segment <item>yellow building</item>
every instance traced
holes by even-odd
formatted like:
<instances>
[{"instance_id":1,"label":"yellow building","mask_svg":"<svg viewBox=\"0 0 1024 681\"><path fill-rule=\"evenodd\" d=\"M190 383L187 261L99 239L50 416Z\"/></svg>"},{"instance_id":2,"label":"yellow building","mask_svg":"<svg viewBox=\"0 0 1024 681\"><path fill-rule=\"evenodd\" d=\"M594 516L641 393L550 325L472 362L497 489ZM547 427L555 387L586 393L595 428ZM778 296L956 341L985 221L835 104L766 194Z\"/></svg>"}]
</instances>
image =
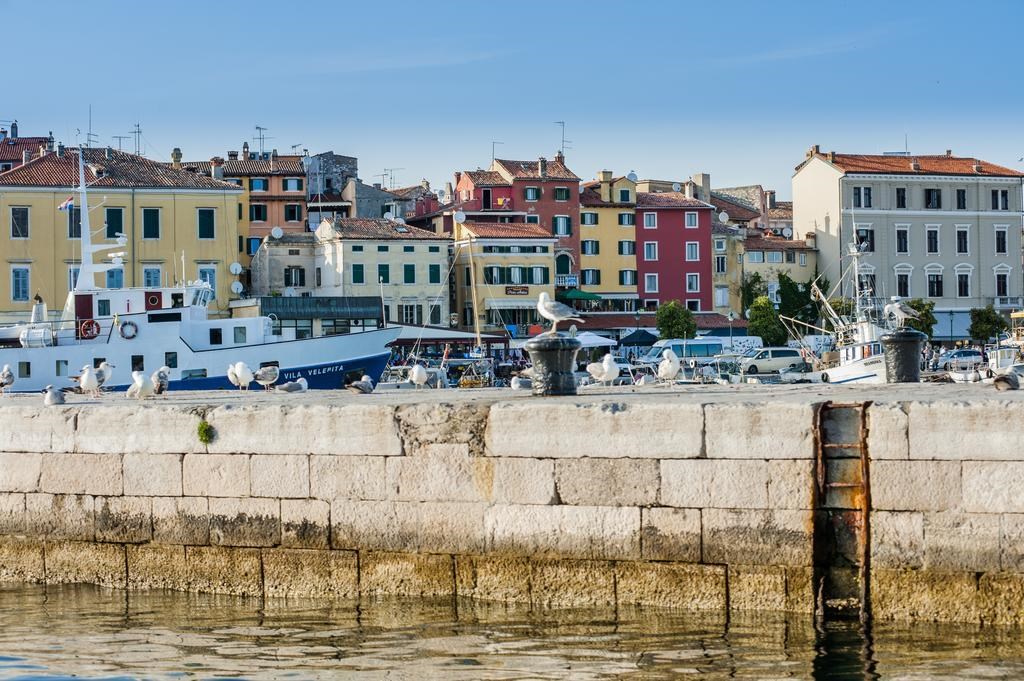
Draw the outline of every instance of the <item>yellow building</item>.
<instances>
[{"instance_id":1,"label":"yellow building","mask_svg":"<svg viewBox=\"0 0 1024 681\"><path fill-rule=\"evenodd\" d=\"M738 316L743 315L742 302L742 279L743 275L742 248L742 228L716 222L712 226L712 236L713 308L715 312L725 315L731 312Z\"/></svg>"},{"instance_id":2,"label":"yellow building","mask_svg":"<svg viewBox=\"0 0 1024 681\"><path fill-rule=\"evenodd\" d=\"M108 270L96 284L110 288L159 286L182 280L182 258L185 280L205 279L213 286L215 298L210 307L212 313L227 311L231 283L237 279L229 270L239 260L238 205L241 189L221 180L119 151L85 148L84 152L93 243L116 243L118 233L128 240L121 252L124 267ZM78 192L78 149L60 147L0 175L0 237L8 270L0 280L0 312L28 312L36 293L53 309L61 308L77 277L81 255L81 218ZM73 209L59 210L69 198L75 203Z\"/></svg>"},{"instance_id":3,"label":"yellow building","mask_svg":"<svg viewBox=\"0 0 1024 681\"><path fill-rule=\"evenodd\" d=\"M481 331L508 330L520 337L534 334L538 329L529 328L540 323L536 308L540 292L546 292L554 299L554 247L558 239L539 225L524 223L468 223L455 223L454 261L455 313L459 314L459 325L466 330L473 330L478 322Z\"/></svg>"},{"instance_id":4,"label":"yellow building","mask_svg":"<svg viewBox=\"0 0 1024 681\"><path fill-rule=\"evenodd\" d=\"M611 171L602 170L597 181L586 183L580 197L580 254L581 290L602 296L600 301L578 302L579 306L595 312L633 312L637 307L637 276L635 227L636 183L628 177L613 177Z\"/></svg>"},{"instance_id":5,"label":"yellow building","mask_svg":"<svg viewBox=\"0 0 1024 681\"><path fill-rule=\"evenodd\" d=\"M779 303L778 279L779 273L784 273L796 283L809 284L813 279L817 271L817 252L814 235L810 234L804 240L767 237L761 237L759 231L757 236L748 235L738 243L737 260L742 262L742 276L747 278L757 273L766 284L768 297L775 303Z\"/></svg>"}]
</instances>

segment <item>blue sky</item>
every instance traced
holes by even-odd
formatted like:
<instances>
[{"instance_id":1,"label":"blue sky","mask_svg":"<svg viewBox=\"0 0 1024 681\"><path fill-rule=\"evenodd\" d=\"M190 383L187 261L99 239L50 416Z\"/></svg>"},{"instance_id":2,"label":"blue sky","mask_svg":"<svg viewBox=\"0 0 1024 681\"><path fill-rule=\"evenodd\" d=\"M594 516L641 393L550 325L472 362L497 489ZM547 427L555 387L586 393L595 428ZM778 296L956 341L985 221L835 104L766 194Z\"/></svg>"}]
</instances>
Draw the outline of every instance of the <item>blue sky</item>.
<instances>
[{"instance_id":1,"label":"blue sky","mask_svg":"<svg viewBox=\"0 0 1024 681\"><path fill-rule=\"evenodd\" d=\"M428 178L436 188L458 169L488 165L492 140L500 141L499 158L552 157L560 142L557 120L566 120L567 163L581 178L592 179L600 168L672 180L710 171L714 186L760 183L789 197L791 172L811 143L844 152L876 153L904 148L905 135L913 153L942 153L946 148L1024 170L1020 44L1024 2L836 2L651 2L644 4L588 2L321 3L248 2L244 3L0 2L0 15L7 21L0 120L19 119L21 135L53 133L70 144L88 125L88 104L100 143L113 145L139 121L148 156L164 159L179 145L188 159L208 158L252 140L255 124L269 127L267 146L286 153L292 145L358 156L364 182L391 167L400 186Z\"/></svg>"}]
</instances>

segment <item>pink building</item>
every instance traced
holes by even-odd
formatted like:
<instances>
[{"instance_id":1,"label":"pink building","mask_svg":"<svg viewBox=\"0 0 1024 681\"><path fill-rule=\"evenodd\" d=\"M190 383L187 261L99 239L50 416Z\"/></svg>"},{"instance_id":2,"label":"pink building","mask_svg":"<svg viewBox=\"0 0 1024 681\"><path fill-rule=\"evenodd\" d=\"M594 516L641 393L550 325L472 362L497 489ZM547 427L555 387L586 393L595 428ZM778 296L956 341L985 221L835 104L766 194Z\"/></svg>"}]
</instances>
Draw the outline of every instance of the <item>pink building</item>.
<instances>
[{"instance_id":1,"label":"pink building","mask_svg":"<svg viewBox=\"0 0 1024 681\"><path fill-rule=\"evenodd\" d=\"M713 298L711 235L713 206L679 192L639 192L637 196L635 228L638 278L638 293L643 309L656 310L661 303L676 300L695 312L713 310Z\"/></svg>"}]
</instances>

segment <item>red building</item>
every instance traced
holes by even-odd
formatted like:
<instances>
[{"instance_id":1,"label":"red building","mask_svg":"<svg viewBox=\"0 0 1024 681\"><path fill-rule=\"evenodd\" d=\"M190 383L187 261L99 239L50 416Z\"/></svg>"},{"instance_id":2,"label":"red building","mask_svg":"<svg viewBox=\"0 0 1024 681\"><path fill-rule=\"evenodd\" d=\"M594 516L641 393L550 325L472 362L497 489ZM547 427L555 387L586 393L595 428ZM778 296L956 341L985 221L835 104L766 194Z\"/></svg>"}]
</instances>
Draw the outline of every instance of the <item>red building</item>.
<instances>
[{"instance_id":1,"label":"red building","mask_svg":"<svg viewBox=\"0 0 1024 681\"><path fill-rule=\"evenodd\" d=\"M643 309L654 310L662 303L677 300L695 312L713 310L711 230L713 206L679 192L638 192L637 197L635 226L638 279L638 293Z\"/></svg>"},{"instance_id":2,"label":"red building","mask_svg":"<svg viewBox=\"0 0 1024 681\"><path fill-rule=\"evenodd\" d=\"M10 131L4 128L0 128L0 173L20 166L32 159L42 155L44 151L53 151L54 145L54 139L51 132L48 137L19 137L17 120L10 125Z\"/></svg>"}]
</instances>

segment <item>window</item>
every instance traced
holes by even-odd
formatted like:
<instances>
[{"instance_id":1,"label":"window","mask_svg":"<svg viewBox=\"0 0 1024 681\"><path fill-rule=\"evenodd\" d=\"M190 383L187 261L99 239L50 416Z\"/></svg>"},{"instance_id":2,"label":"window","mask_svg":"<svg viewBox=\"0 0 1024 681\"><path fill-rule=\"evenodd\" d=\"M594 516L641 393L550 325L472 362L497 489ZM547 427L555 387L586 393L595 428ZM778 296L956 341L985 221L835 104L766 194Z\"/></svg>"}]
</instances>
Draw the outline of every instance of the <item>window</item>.
<instances>
[{"instance_id":1,"label":"window","mask_svg":"<svg viewBox=\"0 0 1024 681\"><path fill-rule=\"evenodd\" d=\"M644 242L644 261L658 261L658 242Z\"/></svg>"},{"instance_id":2,"label":"window","mask_svg":"<svg viewBox=\"0 0 1024 681\"><path fill-rule=\"evenodd\" d=\"M857 236L857 242L864 252L875 252L875 246L874 229L862 228L858 227L856 230Z\"/></svg>"},{"instance_id":3,"label":"window","mask_svg":"<svg viewBox=\"0 0 1024 681\"><path fill-rule=\"evenodd\" d=\"M18 364L18 378L31 378L31 363L26 361L19 361Z\"/></svg>"},{"instance_id":4,"label":"window","mask_svg":"<svg viewBox=\"0 0 1024 681\"><path fill-rule=\"evenodd\" d=\"M727 269L727 257L723 255L719 255L715 257L714 270L715 274L724 274Z\"/></svg>"},{"instance_id":5,"label":"window","mask_svg":"<svg viewBox=\"0 0 1024 681\"><path fill-rule=\"evenodd\" d=\"M378 282L385 283L385 284L390 283L390 269L388 264L377 264L377 270Z\"/></svg>"},{"instance_id":6,"label":"window","mask_svg":"<svg viewBox=\"0 0 1024 681\"><path fill-rule=\"evenodd\" d=\"M938 227L928 227L926 234L926 252L929 254L939 254L939 231Z\"/></svg>"},{"instance_id":7,"label":"window","mask_svg":"<svg viewBox=\"0 0 1024 681\"><path fill-rule=\"evenodd\" d=\"M1003 226L997 226L995 230L995 253L998 255L1005 255L1008 253L1007 234L1007 228Z\"/></svg>"},{"instance_id":8,"label":"window","mask_svg":"<svg viewBox=\"0 0 1024 681\"><path fill-rule=\"evenodd\" d=\"M502 284L506 283L505 276L505 270L499 266L495 265L483 267L484 280L487 285L498 284Z\"/></svg>"},{"instance_id":9,"label":"window","mask_svg":"<svg viewBox=\"0 0 1024 681\"><path fill-rule=\"evenodd\" d=\"M853 187L853 208L872 208L872 187Z\"/></svg>"},{"instance_id":10,"label":"window","mask_svg":"<svg viewBox=\"0 0 1024 681\"><path fill-rule=\"evenodd\" d=\"M209 328L209 343L212 345L221 345L223 342L223 334L221 328Z\"/></svg>"},{"instance_id":11,"label":"window","mask_svg":"<svg viewBox=\"0 0 1024 681\"><path fill-rule=\"evenodd\" d=\"M768 283L766 293L767 296L771 302L777 305L781 302L778 283Z\"/></svg>"},{"instance_id":12,"label":"window","mask_svg":"<svg viewBox=\"0 0 1024 681\"><path fill-rule=\"evenodd\" d=\"M686 291L692 293L700 291L700 280L699 274L693 273L686 274Z\"/></svg>"},{"instance_id":13,"label":"window","mask_svg":"<svg viewBox=\"0 0 1024 681\"><path fill-rule=\"evenodd\" d=\"M161 284L161 268L154 266L143 266L143 286L146 288L159 288Z\"/></svg>"},{"instance_id":14,"label":"window","mask_svg":"<svg viewBox=\"0 0 1024 681\"><path fill-rule=\"evenodd\" d=\"M553 233L558 236L569 236L571 233L571 220L569 216L555 216L553 219Z\"/></svg>"},{"instance_id":15,"label":"window","mask_svg":"<svg viewBox=\"0 0 1024 681\"><path fill-rule=\"evenodd\" d=\"M527 224L540 224L540 219L539 215L532 214L534 215L527 215L525 222Z\"/></svg>"},{"instance_id":16,"label":"window","mask_svg":"<svg viewBox=\"0 0 1024 681\"><path fill-rule=\"evenodd\" d=\"M896 252L899 254L909 254L909 232L907 228L903 227L898 227L895 232L896 236Z\"/></svg>"},{"instance_id":17,"label":"window","mask_svg":"<svg viewBox=\"0 0 1024 681\"><path fill-rule=\"evenodd\" d=\"M699 242L686 242L686 250L685 261L699 261Z\"/></svg>"},{"instance_id":18,"label":"window","mask_svg":"<svg viewBox=\"0 0 1024 681\"><path fill-rule=\"evenodd\" d=\"M352 284L365 284L364 271L364 264L352 264Z\"/></svg>"},{"instance_id":19,"label":"window","mask_svg":"<svg viewBox=\"0 0 1024 681\"><path fill-rule=\"evenodd\" d=\"M216 299L216 267L213 265L201 265L198 269L199 279L205 282L210 286L211 292L211 300Z\"/></svg>"},{"instance_id":20,"label":"window","mask_svg":"<svg viewBox=\"0 0 1024 681\"><path fill-rule=\"evenodd\" d=\"M121 268L106 270L106 287L112 289L118 289L123 287L124 283L123 269Z\"/></svg>"},{"instance_id":21,"label":"window","mask_svg":"<svg viewBox=\"0 0 1024 681\"><path fill-rule=\"evenodd\" d=\"M262 239L258 237L250 237L246 239L246 254L251 256L255 254L259 249L262 242Z\"/></svg>"},{"instance_id":22,"label":"window","mask_svg":"<svg viewBox=\"0 0 1024 681\"><path fill-rule=\"evenodd\" d=\"M160 239L160 210L157 208L142 208L143 228L143 239Z\"/></svg>"},{"instance_id":23,"label":"window","mask_svg":"<svg viewBox=\"0 0 1024 681\"><path fill-rule=\"evenodd\" d=\"M56 360L55 365L55 375L59 377L68 375L68 360Z\"/></svg>"},{"instance_id":24,"label":"window","mask_svg":"<svg viewBox=\"0 0 1024 681\"><path fill-rule=\"evenodd\" d=\"M97 299L97 316L103 317L110 316L110 299Z\"/></svg>"},{"instance_id":25,"label":"window","mask_svg":"<svg viewBox=\"0 0 1024 681\"><path fill-rule=\"evenodd\" d=\"M250 178L250 192L265 192L268 190L269 182L268 178Z\"/></svg>"},{"instance_id":26,"label":"window","mask_svg":"<svg viewBox=\"0 0 1024 681\"><path fill-rule=\"evenodd\" d=\"M399 313L403 324L422 325L422 306L418 304L401 304L399 307Z\"/></svg>"},{"instance_id":27,"label":"window","mask_svg":"<svg viewBox=\"0 0 1024 681\"><path fill-rule=\"evenodd\" d=\"M584 285L600 285L601 281L600 270L596 269L583 269L581 273Z\"/></svg>"},{"instance_id":28,"label":"window","mask_svg":"<svg viewBox=\"0 0 1024 681\"><path fill-rule=\"evenodd\" d=\"M907 197L906 188L900 187L895 189L896 193L895 196L897 209L906 209L907 207L906 195Z\"/></svg>"},{"instance_id":29,"label":"window","mask_svg":"<svg viewBox=\"0 0 1024 681\"><path fill-rule=\"evenodd\" d=\"M749 251L747 254L747 259L749 263L754 264L760 264L764 262L764 251Z\"/></svg>"},{"instance_id":30,"label":"window","mask_svg":"<svg viewBox=\"0 0 1024 681\"><path fill-rule=\"evenodd\" d=\"M68 290L73 291L76 287L80 271L80 266L68 266Z\"/></svg>"},{"instance_id":31,"label":"window","mask_svg":"<svg viewBox=\"0 0 1024 681\"><path fill-rule=\"evenodd\" d=\"M29 239L29 207L14 206L10 208L11 220L11 239Z\"/></svg>"},{"instance_id":32,"label":"window","mask_svg":"<svg viewBox=\"0 0 1024 681\"><path fill-rule=\"evenodd\" d=\"M198 239L215 239L215 210L211 208L198 208L197 213Z\"/></svg>"},{"instance_id":33,"label":"window","mask_svg":"<svg viewBox=\"0 0 1024 681\"><path fill-rule=\"evenodd\" d=\"M251 222L267 222L267 206L264 204L254 204L250 204L249 218Z\"/></svg>"},{"instance_id":34,"label":"window","mask_svg":"<svg viewBox=\"0 0 1024 681\"><path fill-rule=\"evenodd\" d=\"M285 222L302 222L302 208L301 204L285 204Z\"/></svg>"},{"instance_id":35,"label":"window","mask_svg":"<svg viewBox=\"0 0 1024 681\"><path fill-rule=\"evenodd\" d=\"M320 267L315 267L314 269L315 287L322 287L322 272Z\"/></svg>"},{"instance_id":36,"label":"window","mask_svg":"<svg viewBox=\"0 0 1024 681\"><path fill-rule=\"evenodd\" d=\"M783 255L781 251L769 251L765 253L766 258L766 262L774 264L778 264L783 262Z\"/></svg>"},{"instance_id":37,"label":"window","mask_svg":"<svg viewBox=\"0 0 1024 681\"><path fill-rule=\"evenodd\" d=\"M416 269L415 264L408 263L403 265L403 282L406 284L416 284Z\"/></svg>"},{"instance_id":38,"label":"window","mask_svg":"<svg viewBox=\"0 0 1024 681\"><path fill-rule=\"evenodd\" d=\"M636 254L636 242L629 240L618 241L618 254L627 256Z\"/></svg>"},{"instance_id":39,"label":"window","mask_svg":"<svg viewBox=\"0 0 1024 681\"><path fill-rule=\"evenodd\" d=\"M409 245L404 245L403 248L403 252L408 253L416 252L415 251L415 246Z\"/></svg>"},{"instance_id":40,"label":"window","mask_svg":"<svg viewBox=\"0 0 1024 681\"><path fill-rule=\"evenodd\" d=\"M636 270L619 270L619 283L623 286L635 286L637 282L637 274Z\"/></svg>"},{"instance_id":41,"label":"window","mask_svg":"<svg viewBox=\"0 0 1024 681\"><path fill-rule=\"evenodd\" d=\"M285 178L283 181L283 185L284 191L303 191L303 178Z\"/></svg>"},{"instance_id":42,"label":"window","mask_svg":"<svg viewBox=\"0 0 1024 681\"><path fill-rule=\"evenodd\" d=\"M648 293L654 293L658 292L658 287L659 283L658 278L658 274L645 274L645 291Z\"/></svg>"},{"instance_id":43,"label":"window","mask_svg":"<svg viewBox=\"0 0 1024 681\"><path fill-rule=\"evenodd\" d=\"M927 209L941 209L941 190L939 189L930 188L924 190L924 207Z\"/></svg>"},{"instance_id":44,"label":"window","mask_svg":"<svg viewBox=\"0 0 1024 681\"><path fill-rule=\"evenodd\" d=\"M1009 199L1008 195L1009 193L1007 189L991 190L991 206L992 210L1000 210L1004 211L1009 210Z\"/></svg>"},{"instance_id":45,"label":"window","mask_svg":"<svg viewBox=\"0 0 1024 681\"><path fill-rule=\"evenodd\" d=\"M526 201L534 202L539 200L540 196L540 189L537 187L526 187L524 190L524 197Z\"/></svg>"},{"instance_id":46,"label":"window","mask_svg":"<svg viewBox=\"0 0 1024 681\"><path fill-rule=\"evenodd\" d=\"M964 228L958 227L956 231L956 253L959 255L965 255L969 254L969 242L968 229Z\"/></svg>"},{"instance_id":47,"label":"window","mask_svg":"<svg viewBox=\"0 0 1024 681\"><path fill-rule=\"evenodd\" d=\"M720 253L724 253L726 250L726 239L714 239L714 248L715 252Z\"/></svg>"},{"instance_id":48,"label":"window","mask_svg":"<svg viewBox=\"0 0 1024 681\"><path fill-rule=\"evenodd\" d=\"M897 296L904 298L910 298L910 274L906 272L898 272L896 275L896 284Z\"/></svg>"},{"instance_id":49,"label":"window","mask_svg":"<svg viewBox=\"0 0 1024 681\"><path fill-rule=\"evenodd\" d=\"M996 282L996 297L1004 297L1008 296L1008 274L1004 272L999 272L995 274Z\"/></svg>"},{"instance_id":50,"label":"window","mask_svg":"<svg viewBox=\"0 0 1024 681\"><path fill-rule=\"evenodd\" d=\"M68 212L68 239L81 239L81 215L80 208L72 206Z\"/></svg>"},{"instance_id":51,"label":"window","mask_svg":"<svg viewBox=\"0 0 1024 681\"><path fill-rule=\"evenodd\" d=\"M352 245L351 248L352 252L363 252L364 248L363 245Z\"/></svg>"},{"instance_id":52,"label":"window","mask_svg":"<svg viewBox=\"0 0 1024 681\"><path fill-rule=\"evenodd\" d=\"M807 263L807 254L805 253L800 253L799 256L799 266L804 267L806 267Z\"/></svg>"},{"instance_id":53,"label":"window","mask_svg":"<svg viewBox=\"0 0 1024 681\"><path fill-rule=\"evenodd\" d=\"M698 214L695 212L685 212L685 221L684 223L686 228L696 228L698 225Z\"/></svg>"},{"instance_id":54,"label":"window","mask_svg":"<svg viewBox=\"0 0 1024 681\"><path fill-rule=\"evenodd\" d=\"M957 297L964 298L970 297L970 277L969 273L959 272L956 274L957 278Z\"/></svg>"},{"instance_id":55,"label":"window","mask_svg":"<svg viewBox=\"0 0 1024 681\"><path fill-rule=\"evenodd\" d=\"M595 240L583 240L581 243L581 251L583 255L599 255L599 241Z\"/></svg>"},{"instance_id":56,"label":"window","mask_svg":"<svg viewBox=\"0 0 1024 681\"><path fill-rule=\"evenodd\" d=\"M531 282L529 283L540 285L549 283L549 277L550 277L548 268L539 266L535 266L531 268Z\"/></svg>"},{"instance_id":57,"label":"window","mask_svg":"<svg viewBox=\"0 0 1024 681\"><path fill-rule=\"evenodd\" d=\"M300 266L288 266L284 268L284 286L289 287L305 287L305 269Z\"/></svg>"},{"instance_id":58,"label":"window","mask_svg":"<svg viewBox=\"0 0 1024 681\"><path fill-rule=\"evenodd\" d=\"M207 378L208 373L204 367L199 369L186 369L181 372L181 379L184 380L202 378Z\"/></svg>"},{"instance_id":59,"label":"window","mask_svg":"<svg viewBox=\"0 0 1024 681\"><path fill-rule=\"evenodd\" d=\"M967 210L967 193L966 189L956 189L956 208L959 210Z\"/></svg>"},{"instance_id":60,"label":"window","mask_svg":"<svg viewBox=\"0 0 1024 681\"><path fill-rule=\"evenodd\" d=\"M927 275L928 283L928 296L935 298L943 296L943 279L942 274L936 273L930 273Z\"/></svg>"},{"instance_id":61,"label":"window","mask_svg":"<svg viewBox=\"0 0 1024 681\"><path fill-rule=\"evenodd\" d=\"M700 312L700 299L688 299L685 304L687 309L692 312Z\"/></svg>"},{"instance_id":62,"label":"window","mask_svg":"<svg viewBox=\"0 0 1024 681\"><path fill-rule=\"evenodd\" d=\"M645 229L656 228L657 226L657 213L651 212L645 212L643 215L643 225Z\"/></svg>"},{"instance_id":63,"label":"window","mask_svg":"<svg viewBox=\"0 0 1024 681\"><path fill-rule=\"evenodd\" d=\"M235 344L245 344L247 336L247 331L245 326L233 326L233 340Z\"/></svg>"},{"instance_id":64,"label":"window","mask_svg":"<svg viewBox=\"0 0 1024 681\"><path fill-rule=\"evenodd\" d=\"M594 225L598 224L598 214L595 212L582 212L581 215L581 225Z\"/></svg>"},{"instance_id":65,"label":"window","mask_svg":"<svg viewBox=\"0 0 1024 681\"><path fill-rule=\"evenodd\" d=\"M556 201L564 202L569 200L570 196L570 190L566 187L556 187L554 190L554 197Z\"/></svg>"},{"instance_id":66,"label":"window","mask_svg":"<svg viewBox=\"0 0 1024 681\"><path fill-rule=\"evenodd\" d=\"M20 302L29 300L30 278L30 269L26 266L16 266L11 268L11 300Z\"/></svg>"},{"instance_id":67,"label":"window","mask_svg":"<svg viewBox=\"0 0 1024 681\"><path fill-rule=\"evenodd\" d=\"M715 307L725 307L729 305L729 288L726 286L716 286L714 290L714 303Z\"/></svg>"},{"instance_id":68,"label":"window","mask_svg":"<svg viewBox=\"0 0 1024 681\"><path fill-rule=\"evenodd\" d=\"M377 251L380 252L388 252L389 250L389 246L387 245L378 245L377 247Z\"/></svg>"},{"instance_id":69,"label":"window","mask_svg":"<svg viewBox=\"0 0 1024 681\"><path fill-rule=\"evenodd\" d=\"M105 237L108 239L116 239L118 235L123 233L123 208L105 208Z\"/></svg>"},{"instance_id":70,"label":"window","mask_svg":"<svg viewBox=\"0 0 1024 681\"><path fill-rule=\"evenodd\" d=\"M618 213L618 225L623 226L631 226L635 225L635 213Z\"/></svg>"},{"instance_id":71,"label":"window","mask_svg":"<svg viewBox=\"0 0 1024 681\"><path fill-rule=\"evenodd\" d=\"M784 252L785 262L791 264L795 262L795 254L792 250L788 250Z\"/></svg>"}]
</instances>

